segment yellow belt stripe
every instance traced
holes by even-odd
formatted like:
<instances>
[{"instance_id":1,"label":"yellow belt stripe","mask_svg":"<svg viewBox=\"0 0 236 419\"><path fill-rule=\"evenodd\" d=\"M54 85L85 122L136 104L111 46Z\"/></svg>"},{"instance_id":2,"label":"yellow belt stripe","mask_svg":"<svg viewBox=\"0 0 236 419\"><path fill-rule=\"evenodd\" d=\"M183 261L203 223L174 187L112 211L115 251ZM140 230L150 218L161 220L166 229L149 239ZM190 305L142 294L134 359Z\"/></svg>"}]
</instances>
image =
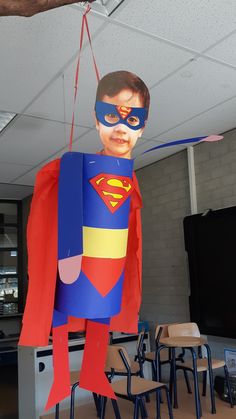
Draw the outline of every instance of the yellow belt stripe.
<instances>
[{"instance_id":1,"label":"yellow belt stripe","mask_svg":"<svg viewBox=\"0 0 236 419\"><path fill-rule=\"evenodd\" d=\"M84 226L83 229L83 256L106 258L121 258L126 256L127 246L128 233L128 229L109 229L88 227Z\"/></svg>"}]
</instances>

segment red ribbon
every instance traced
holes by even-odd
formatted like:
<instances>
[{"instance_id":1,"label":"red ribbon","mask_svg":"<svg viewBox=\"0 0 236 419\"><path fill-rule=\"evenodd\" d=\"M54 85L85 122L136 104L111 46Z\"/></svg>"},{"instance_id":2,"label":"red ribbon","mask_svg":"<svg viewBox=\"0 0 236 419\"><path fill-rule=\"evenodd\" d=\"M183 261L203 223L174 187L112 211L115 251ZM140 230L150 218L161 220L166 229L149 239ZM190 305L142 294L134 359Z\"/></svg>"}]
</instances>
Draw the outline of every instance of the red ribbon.
<instances>
[{"instance_id":1,"label":"red ribbon","mask_svg":"<svg viewBox=\"0 0 236 419\"><path fill-rule=\"evenodd\" d=\"M97 81L99 82L100 79L99 74L98 68L96 63L95 56L93 51L91 37L90 33L87 18L87 14L90 12L91 8L88 4L86 11L83 13L81 29L80 38L80 44L78 57L75 75L74 96L73 110L71 127L70 136L69 147L69 151L72 151L72 146L74 134L74 125L75 111L75 107L78 89L78 84L80 65L80 60L84 37L84 29L86 29L92 55Z\"/></svg>"}]
</instances>

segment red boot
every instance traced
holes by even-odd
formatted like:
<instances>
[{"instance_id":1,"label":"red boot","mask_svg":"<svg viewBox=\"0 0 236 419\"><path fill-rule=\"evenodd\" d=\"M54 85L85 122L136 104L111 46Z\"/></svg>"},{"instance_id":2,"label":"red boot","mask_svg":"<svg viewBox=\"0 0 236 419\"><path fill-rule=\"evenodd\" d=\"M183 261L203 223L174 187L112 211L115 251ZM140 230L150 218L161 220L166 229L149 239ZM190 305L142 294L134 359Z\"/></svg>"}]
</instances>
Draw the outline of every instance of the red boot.
<instances>
[{"instance_id":1,"label":"red boot","mask_svg":"<svg viewBox=\"0 0 236 419\"><path fill-rule=\"evenodd\" d=\"M51 388L47 403L45 409L46 410L51 408L62 400L70 395L70 371L69 367L68 344L68 328L66 323L65 325L59 326L52 329L53 333L53 357L54 379L53 384Z\"/></svg>"},{"instance_id":2,"label":"red boot","mask_svg":"<svg viewBox=\"0 0 236 419\"><path fill-rule=\"evenodd\" d=\"M81 371L80 374L79 386L85 389L94 393L99 394L106 397L116 399L116 397L108 380L104 372L105 368L109 335L109 325L89 320L88 319L86 330L86 336L84 352Z\"/></svg>"}]
</instances>

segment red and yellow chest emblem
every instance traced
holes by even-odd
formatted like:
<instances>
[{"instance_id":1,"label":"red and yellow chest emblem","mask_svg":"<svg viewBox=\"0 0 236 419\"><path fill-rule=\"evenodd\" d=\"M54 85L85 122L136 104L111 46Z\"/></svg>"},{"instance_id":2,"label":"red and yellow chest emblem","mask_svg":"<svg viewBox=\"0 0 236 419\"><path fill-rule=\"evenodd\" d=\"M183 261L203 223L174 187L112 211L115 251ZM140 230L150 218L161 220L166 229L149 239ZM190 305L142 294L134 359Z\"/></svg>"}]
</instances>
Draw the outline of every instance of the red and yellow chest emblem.
<instances>
[{"instance_id":1,"label":"red and yellow chest emblem","mask_svg":"<svg viewBox=\"0 0 236 419\"><path fill-rule=\"evenodd\" d=\"M101 173L95 177L89 180L91 184L102 199L110 211L113 213L118 210L121 206L127 199L130 195L134 189L132 179L128 177L108 174Z\"/></svg>"},{"instance_id":2,"label":"red and yellow chest emblem","mask_svg":"<svg viewBox=\"0 0 236 419\"><path fill-rule=\"evenodd\" d=\"M122 106L118 106L118 104L116 107L118 112L122 119L126 119L130 113L131 113L132 109L131 107Z\"/></svg>"}]
</instances>

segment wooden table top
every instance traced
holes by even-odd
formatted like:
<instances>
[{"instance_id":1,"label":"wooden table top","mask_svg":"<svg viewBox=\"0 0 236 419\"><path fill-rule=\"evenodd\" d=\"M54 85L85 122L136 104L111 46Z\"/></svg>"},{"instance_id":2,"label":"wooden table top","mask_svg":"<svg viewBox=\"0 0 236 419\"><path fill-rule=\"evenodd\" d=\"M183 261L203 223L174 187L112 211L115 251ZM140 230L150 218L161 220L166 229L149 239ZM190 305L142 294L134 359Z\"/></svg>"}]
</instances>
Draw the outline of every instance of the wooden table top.
<instances>
[{"instance_id":1,"label":"wooden table top","mask_svg":"<svg viewBox=\"0 0 236 419\"><path fill-rule=\"evenodd\" d=\"M187 336L183 336L179 337L168 337L160 339L160 344L163 344L170 347L177 347L175 348L182 347L196 347L201 346L207 343L206 339L201 338L197 337Z\"/></svg>"}]
</instances>

